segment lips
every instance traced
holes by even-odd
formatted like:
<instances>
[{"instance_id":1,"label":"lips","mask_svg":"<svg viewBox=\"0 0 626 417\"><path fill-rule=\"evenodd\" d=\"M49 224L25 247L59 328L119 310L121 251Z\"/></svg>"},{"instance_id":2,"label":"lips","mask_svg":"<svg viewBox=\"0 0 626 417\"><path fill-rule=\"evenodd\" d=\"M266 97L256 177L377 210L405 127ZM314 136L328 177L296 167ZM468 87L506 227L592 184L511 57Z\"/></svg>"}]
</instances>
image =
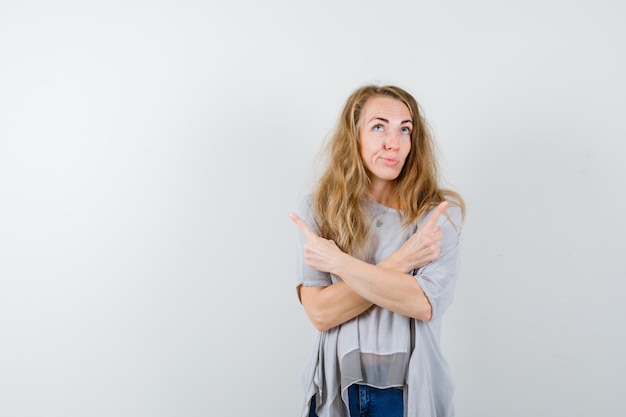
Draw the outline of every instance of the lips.
<instances>
[{"instance_id":1,"label":"lips","mask_svg":"<svg viewBox=\"0 0 626 417\"><path fill-rule=\"evenodd\" d=\"M385 165L394 166L392 165L397 165L399 162L399 160L395 158L389 157L381 157L380 159L382 160Z\"/></svg>"}]
</instances>

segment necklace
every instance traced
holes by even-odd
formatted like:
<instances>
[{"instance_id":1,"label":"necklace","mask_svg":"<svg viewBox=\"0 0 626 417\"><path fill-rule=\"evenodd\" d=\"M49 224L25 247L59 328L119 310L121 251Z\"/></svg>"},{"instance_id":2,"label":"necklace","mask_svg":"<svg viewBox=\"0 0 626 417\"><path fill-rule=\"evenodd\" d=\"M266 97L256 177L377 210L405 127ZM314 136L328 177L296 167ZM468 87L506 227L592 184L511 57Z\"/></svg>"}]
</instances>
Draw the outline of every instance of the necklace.
<instances>
[{"instance_id":1,"label":"necklace","mask_svg":"<svg viewBox=\"0 0 626 417\"><path fill-rule=\"evenodd\" d=\"M389 209L390 208L386 207L382 214L378 216L375 223L376 227L381 227L383 224L383 220L381 219L385 216Z\"/></svg>"}]
</instances>

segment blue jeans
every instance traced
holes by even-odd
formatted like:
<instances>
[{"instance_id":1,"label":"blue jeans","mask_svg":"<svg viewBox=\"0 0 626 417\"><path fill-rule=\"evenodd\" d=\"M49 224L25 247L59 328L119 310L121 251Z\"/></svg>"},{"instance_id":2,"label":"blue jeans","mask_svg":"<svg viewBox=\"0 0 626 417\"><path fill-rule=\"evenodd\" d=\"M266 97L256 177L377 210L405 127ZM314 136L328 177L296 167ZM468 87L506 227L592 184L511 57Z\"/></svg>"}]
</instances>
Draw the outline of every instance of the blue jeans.
<instances>
[{"instance_id":1,"label":"blue jeans","mask_svg":"<svg viewBox=\"0 0 626 417\"><path fill-rule=\"evenodd\" d=\"M348 389L348 393L350 417L404 417L404 411L403 390L400 388L395 388L379 389L363 385L353 384ZM311 403L309 417L318 417L315 411L315 397L313 397Z\"/></svg>"}]
</instances>

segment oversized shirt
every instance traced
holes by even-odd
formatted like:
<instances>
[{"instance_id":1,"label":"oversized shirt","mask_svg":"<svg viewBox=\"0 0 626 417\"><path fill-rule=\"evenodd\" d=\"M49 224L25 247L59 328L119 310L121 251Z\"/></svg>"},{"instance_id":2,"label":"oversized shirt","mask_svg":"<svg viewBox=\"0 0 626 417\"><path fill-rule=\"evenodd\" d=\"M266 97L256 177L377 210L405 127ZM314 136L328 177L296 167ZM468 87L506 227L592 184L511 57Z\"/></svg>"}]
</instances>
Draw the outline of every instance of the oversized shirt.
<instances>
[{"instance_id":1,"label":"oversized shirt","mask_svg":"<svg viewBox=\"0 0 626 417\"><path fill-rule=\"evenodd\" d=\"M311 399L315 396L318 417L349 417L347 392L350 385L357 383L379 388L402 387L404 392L405 416L416 417L454 417L454 385L449 368L440 347L441 316L452 302L460 263L460 226L462 222L460 208L451 205L438 221L443 236L439 258L412 273L432 305L432 319L428 322L410 318L375 305L360 315L325 332L318 332L312 355L302 374L304 395L301 417L308 417ZM401 212L364 198L363 203L372 221L368 244L363 260L373 265L390 256L429 218L430 213L426 213L421 220L403 229ZM299 232L296 269L297 285L326 287L340 281L339 277L306 266L303 254L304 234ZM306 222L313 231L318 231L309 195L302 200L296 213Z\"/></svg>"}]
</instances>

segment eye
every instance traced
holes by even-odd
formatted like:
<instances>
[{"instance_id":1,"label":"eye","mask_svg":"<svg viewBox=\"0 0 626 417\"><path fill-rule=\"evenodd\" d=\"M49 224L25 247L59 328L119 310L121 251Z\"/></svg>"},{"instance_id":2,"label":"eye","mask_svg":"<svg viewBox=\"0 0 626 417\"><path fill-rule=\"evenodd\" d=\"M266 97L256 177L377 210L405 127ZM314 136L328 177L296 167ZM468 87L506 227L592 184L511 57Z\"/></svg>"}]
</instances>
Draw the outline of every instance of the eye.
<instances>
[{"instance_id":1,"label":"eye","mask_svg":"<svg viewBox=\"0 0 626 417\"><path fill-rule=\"evenodd\" d=\"M377 132L379 132L383 130L383 126L381 124L377 124L372 127L372 131Z\"/></svg>"},{"instance_id":2,"label":"eye","mask_svg":"<svg viewBox=\"0 0 626 417\"><path fill-rule=\"evenodd\" d=\"M403 127L402 126L401 131L403 134L409 134L410 136L411 130L411 129L407 127Z\"/></svg>"}]
</instances>

